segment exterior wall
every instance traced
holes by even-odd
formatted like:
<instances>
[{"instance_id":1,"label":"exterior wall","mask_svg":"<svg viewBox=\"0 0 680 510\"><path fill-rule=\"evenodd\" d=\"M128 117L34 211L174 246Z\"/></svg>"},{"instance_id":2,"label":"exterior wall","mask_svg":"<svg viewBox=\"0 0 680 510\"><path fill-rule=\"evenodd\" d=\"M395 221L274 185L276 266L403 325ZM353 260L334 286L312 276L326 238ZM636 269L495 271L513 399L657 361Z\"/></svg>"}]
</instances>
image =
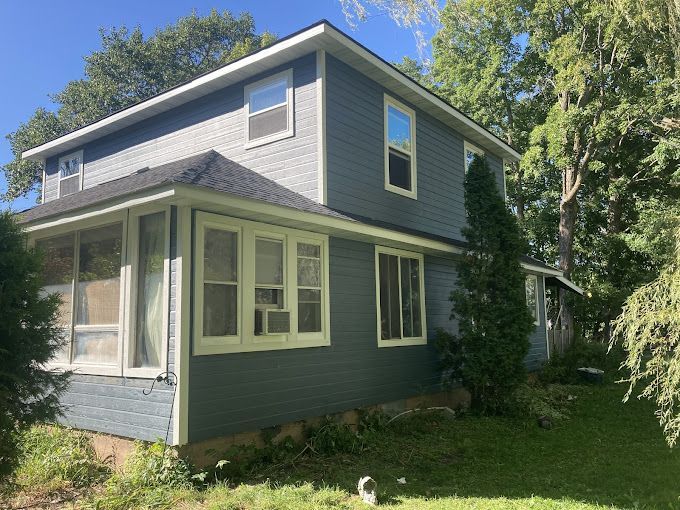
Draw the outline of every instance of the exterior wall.
<instances>
[{"instance_id":1,"label":"exterior wall","mask_svg":"<svg viewBox=\"0 0 680 510\"><path fill-rule=\"evenodd\" d=\"M327 197L329 207L446 237L461 238L460 231L465 221L463 184L464 178L464 140L461 135L423 112L416 110L417 200L395 194L384 189L384 123L383 94L387 91L376 82L329 55L327 59L326 77ZM502 161L491 154L486 154L498 178L499 190L503 193ZM398 97L394 97L412 108L409 104Z\"/></svg>"},{"instance_id":2,"label":"exterior wall","mask_svg":"<svg viewBox=\"0 0 680 510\"><path fill-rule=\"evenodd\" d=\"M142 391L151 387L151 380L147 379L107 376L74 374L68 389L61 399L65 411L59 421L63 424L78 428L120 436L150 441L154 441L160 438L165 439L168 426L170 424L168 439L171 444L173 435L171 415L174 388L162 383L156 383L151 394L145 396ZM175 332L176 286L176 211L174 206L171 211L170 239L171 255L170 268L170 314L168 332L168 371L174 371L175 363Z\"/></svg>"},{"instance_id":3,"label":"exterior wall","mask_svg":"<svg viewBox=\"0 0 680 510\"><path fill-rule=\"evenodd\" d=\"M538 290L539 316L539 323L530 336L530 348L526 360L527 367L530 371L534 371L540 369L543 363L548 359L545 309L544 292L544 278L540 275L537 276Z\"/></svg>"},{"instance_id":4,"label":"exterior wall","mask_svg":"<svg viewBox=\"0 0 680 510\"><path fill-rule=\"evenodd\" d=\"M331 347L190 357L189 413L189 438L190 442L273 426L313 417L435 392L441 391L437 357L434 345L404 347L378 348L376 334L375 245L336 238L330 238L330 253ZM432 332L437 326L453 328L445 311L450 285L455 284L452 275L441 269L450 267L450 262L444 259L427 258L425 262L426 299L428 328Z\"/></svg>"},{"instance_id":5,"label":"exterior wall","mask_svg":"<svg viewBox=\"0 0 680 510\"><path fill-rule=\"evenodd\" d=\"M84 147L84 189L127 175L145 167L152 167L213 149L225 156L281 184L314 200L318 198L316 63L315 54L310 54L286 65L208 95L90 143ZM244 85L291 67L294 71L295 136L250 149L244 148ZM58 160L61 155L48 158L46 165L45 202L57 198L58 175L57 170Z\"/></svg>"}]
</instances>

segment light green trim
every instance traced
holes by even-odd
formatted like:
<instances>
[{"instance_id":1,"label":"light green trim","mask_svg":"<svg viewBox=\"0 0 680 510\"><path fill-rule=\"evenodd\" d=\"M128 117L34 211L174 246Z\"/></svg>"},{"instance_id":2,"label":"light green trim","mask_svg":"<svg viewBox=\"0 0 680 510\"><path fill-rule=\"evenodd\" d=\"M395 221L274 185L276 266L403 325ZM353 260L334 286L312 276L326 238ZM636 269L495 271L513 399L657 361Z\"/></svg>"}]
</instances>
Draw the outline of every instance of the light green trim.
<instances>
[{"instance_id":1,"label":"light green trim","mask_svg":"<svg viewBox=\"0 0 680 510\"><path fill-rule=\"evenodd\" d=\"M375 245L375 273L376 295L377 337L377 343L379 348L386 347L393 347L419 345L423 345L427 344L427 330L426 317L424 273L424 258L422 253L411 252ZM380 287L379 256L381 253L401 257L415 259L419 261L420 304L421 314L421 327L422 335L418 337L403 338L403 315L401 294L402 290L401 285L401 264L398 265L399 275L400 331L402 338L385 340L382 339L380 302Z\"/></svg>"},{"instance_id":2,"label":"light green trim","mask_svg":"<svg viewBox=\"0 0 680 510\"><path fill-rule=\"evenodd\" d=\"M203 355L326 346L330 345L330 318L328 236L321 234L245 220L206 212L198 211L195 215L196 260L194 266L194 338L193 355ZM215 228L236 232L238 236L237 315L237 335L222 337L203 337L203 265L204 233L206 228ZM283 283L285 309L291 311L291 331L288 335L254 336L255 292L255 237L269 237L283 240L284 246L284 262L285 271ZM322 265L322 332L298 334L297 271L297 242L315 243L321 247Z\"/></svg>"}]
</instances>

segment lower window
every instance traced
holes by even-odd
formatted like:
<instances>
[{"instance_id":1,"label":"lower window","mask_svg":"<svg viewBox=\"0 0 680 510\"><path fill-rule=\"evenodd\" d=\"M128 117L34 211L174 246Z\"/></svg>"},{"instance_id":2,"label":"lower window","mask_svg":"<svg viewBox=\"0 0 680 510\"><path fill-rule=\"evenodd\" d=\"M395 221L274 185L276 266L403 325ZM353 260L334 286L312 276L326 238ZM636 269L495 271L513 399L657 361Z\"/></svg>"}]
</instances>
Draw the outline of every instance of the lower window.
<instances>
[{"instance_id":1,"label":"lower window","mask_svg":"<svg viewBox=\"0 0 680 510\"><path fill-rule=\"evenodd\" d=\"M378 320L378 345L382 347L401 345L414 345L426 343L425 307L424 298L423 265L423 256L420 254L380 247L376 247L376 276Z\"/></svg>"},{"instance_id":2,"label":"lower window","mask_svg":"<svg viewBox=\"0 0 680 510\"><path fill-rule=\"evenodd\" d=\"M534 325L540 325L538 290L538 280L536 275L526 275L525 284L526 300L529 311L534 320Z\"/></svg>"}]
</instances>

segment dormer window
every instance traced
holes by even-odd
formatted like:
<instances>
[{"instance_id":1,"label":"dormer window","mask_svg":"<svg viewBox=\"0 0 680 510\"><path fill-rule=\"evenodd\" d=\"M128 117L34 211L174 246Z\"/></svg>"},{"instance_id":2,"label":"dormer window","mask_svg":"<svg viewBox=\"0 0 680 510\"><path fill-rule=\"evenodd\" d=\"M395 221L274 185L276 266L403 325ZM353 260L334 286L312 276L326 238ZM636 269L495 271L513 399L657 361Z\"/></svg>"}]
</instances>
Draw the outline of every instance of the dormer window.
<instances>
[{"instance_id":1,"label":"dormer window","mask_svg":"<svg viewBox=\"0 0 680 510\"><path fill-rule=\"evenodd\" d=\"M292 136L294 135L293 90L293 71L290 69L246 86L244 92L246 121L245 128L245 138L246 148L258 146Z\"/></svg>"},{"instance_id":2,"label":"dormer window","mask_svg":"<svg viewBox=\"0 0 680 510\"><path fill-rule=\"evenodd\" d=\"M416 195L415 127L415 112L389 96L385 96L384 105L385 141L385 189L392 192L415 199Z\"/></svg>"},{"instance_id":3,"label":"dormer window","mask_svg":"<svg viewBox=\"0 0 680 510\"><path fill-rule=\"evenodd\" d=\"M83 163L83 151L81 150L60 158L58 163L59 179L58 196L61 197L75 193L82 189Z\"/></svg>"}]
</instances>

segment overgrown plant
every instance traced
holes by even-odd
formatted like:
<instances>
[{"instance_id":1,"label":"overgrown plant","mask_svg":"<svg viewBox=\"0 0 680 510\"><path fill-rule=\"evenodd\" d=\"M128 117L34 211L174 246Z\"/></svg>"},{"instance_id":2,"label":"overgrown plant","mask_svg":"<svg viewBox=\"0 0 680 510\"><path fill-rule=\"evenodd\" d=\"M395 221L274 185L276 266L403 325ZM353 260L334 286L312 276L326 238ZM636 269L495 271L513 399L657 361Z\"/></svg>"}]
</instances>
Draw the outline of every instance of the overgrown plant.
<instances>
[{"instance_id":1,"label":"overgrown plant","mask_svg":"<svg viewBox=\"0 0 680 510\"><path fill-rule=\"evenodd\" d=\"M656 414L662 427L669 446L674 446L680 434L680 228L676 236L677 245L674 261L668 265L654 281L636 290L626 301L622 312L614 323L614 336L611 344L620 343L628 353L622 365L630 371L630 376L623 380L630 384L623 401L628 400L638 384L645 385L639 396L655 401L657 407Z\"/></svg>"},{"instance_id":2,"label":"overgrown plant","mask_svg":"<svg viewBox=\"0 0 680 510\"><path fill-rule=\"evenodd\" d=\"M0 322L0 485L10 476L16 466L19 453L19 441L21 433L37 423L53 419L60 412L59 397L68 384L69 372L58 373L44 369L44 365L53 358L63 342L58 320L58 309L61 298L57 295L46 295L42 292L43 282L43 260L40 253L26 246L26 238L21 228L9 212L0 213L0 307L2 318Z\"/></svg>"},{"instance_id":3,"label":"overgrown plant","mask_svg":"<svg viewBox=\"0 0 680 510\"><path fill-rule=\"evenodd\" d=\"M450 295L453 304L452 317L458 320L458 336L448 335L440 332L438 342L448 378L453 380L462 379L463 385L470 391L472 408L480 412L490 413L503 412L517 386L526 380L524 360L529 348L528 336L534 326L525 298L525 276L519 264L526 245L521 238L516 219L507 208L496 184L496 179L485 158L475 157L466 174L464 187L467 225L462 231L468 245L466 251L457 263L458 287Z\"/></svg>"}]
</instances>

